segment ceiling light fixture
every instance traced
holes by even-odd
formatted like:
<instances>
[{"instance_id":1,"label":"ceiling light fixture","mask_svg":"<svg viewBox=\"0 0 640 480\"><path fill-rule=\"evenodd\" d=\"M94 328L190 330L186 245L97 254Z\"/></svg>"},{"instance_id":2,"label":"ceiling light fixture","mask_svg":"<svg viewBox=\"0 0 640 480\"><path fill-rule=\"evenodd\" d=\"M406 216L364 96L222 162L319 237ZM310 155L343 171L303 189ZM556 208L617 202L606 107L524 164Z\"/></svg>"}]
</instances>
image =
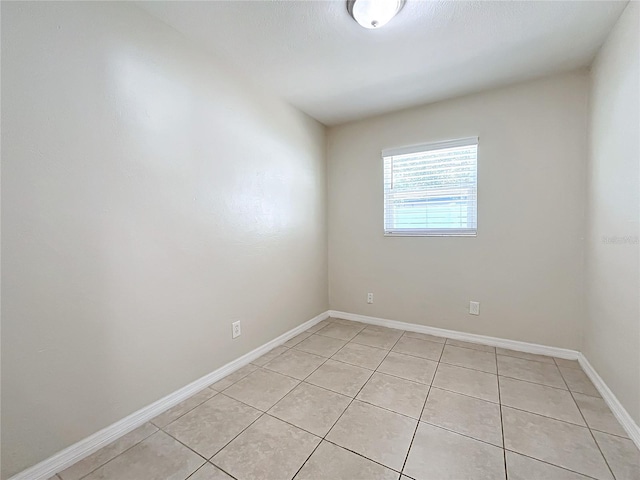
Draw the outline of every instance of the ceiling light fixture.
<instances>
[{"instance_id":1,"label":"ceiling light fixture","mask_svg":"<svg viewBox=\"0 0 640 480\"><path fill-rule=\"evenodd\" d=\"M405 0L347 0L347 9L349 14L353 17L355 21L363 27L369 29L376 29L381 27L388 23L403 7Z\"/></svg>"}]
</instances>

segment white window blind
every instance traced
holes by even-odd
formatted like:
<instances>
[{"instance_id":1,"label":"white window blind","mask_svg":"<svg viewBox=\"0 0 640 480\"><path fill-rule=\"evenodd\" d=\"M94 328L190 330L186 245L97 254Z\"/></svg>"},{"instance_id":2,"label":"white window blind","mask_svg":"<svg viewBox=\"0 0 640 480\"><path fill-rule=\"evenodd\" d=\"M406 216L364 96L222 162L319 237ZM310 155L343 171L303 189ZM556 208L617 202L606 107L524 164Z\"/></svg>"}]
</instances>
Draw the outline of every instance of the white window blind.
<instances>
[{"instance_id":1,"label":"white window blind","mask_svg":"<svg viewBox=\"0 0 640 480\"><path fill-rule=\"evenodd\" d=\"M475 236L477 231L477 153L478 137L462 139L384 150L382 154L384 162L384 227L385 235L458 236L462 235Z\"/></svg>"}]
</instances>

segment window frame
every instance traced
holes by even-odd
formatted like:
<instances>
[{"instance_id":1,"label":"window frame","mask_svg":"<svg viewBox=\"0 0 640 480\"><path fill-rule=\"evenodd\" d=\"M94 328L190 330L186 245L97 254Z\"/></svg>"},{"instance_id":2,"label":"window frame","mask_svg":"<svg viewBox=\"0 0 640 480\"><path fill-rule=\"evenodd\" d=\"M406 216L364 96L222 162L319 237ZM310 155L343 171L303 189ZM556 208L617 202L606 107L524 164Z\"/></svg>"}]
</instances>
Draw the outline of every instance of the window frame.
<instances>
[{"instance_id":1,"label":"window frame","mask_svg":"<svg viewBox=\"0 0 640 480\"><path fill-rule=\"evenodd\" d=\"M382 150L381 154L383 162L383 228L384 236L393 237L476 237L478 230L478 169L479 147L479 137L468 137L450 140L426 143ZM387 192L385 180L385 159L389 157L421 153L431 151L449 149L459 147L468 147L476 145L475 172L475 228L425 228L392 230L387 228Z\"/></svg>"}]
</instances>

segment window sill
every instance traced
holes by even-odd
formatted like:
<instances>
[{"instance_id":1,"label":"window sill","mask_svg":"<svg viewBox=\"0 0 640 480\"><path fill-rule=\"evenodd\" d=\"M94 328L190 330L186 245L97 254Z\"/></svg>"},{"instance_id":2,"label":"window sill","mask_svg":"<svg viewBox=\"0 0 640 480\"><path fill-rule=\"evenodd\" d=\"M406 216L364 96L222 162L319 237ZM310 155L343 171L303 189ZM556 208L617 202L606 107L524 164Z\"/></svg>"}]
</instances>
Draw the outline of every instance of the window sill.
<instances>
[{"instance_id":1,"label":"window sill","mask_svg":"<svg viewBox=\"0 0 640 480\"><path fill-rule=\"evenodd\" d=\"M391 232L385 232L384 235L386 237L477 237L477 232L471 233L461 233L457 232L447 233L431 233L427 232L419 233L392 232Z\"/></svg>"}]
</instances>

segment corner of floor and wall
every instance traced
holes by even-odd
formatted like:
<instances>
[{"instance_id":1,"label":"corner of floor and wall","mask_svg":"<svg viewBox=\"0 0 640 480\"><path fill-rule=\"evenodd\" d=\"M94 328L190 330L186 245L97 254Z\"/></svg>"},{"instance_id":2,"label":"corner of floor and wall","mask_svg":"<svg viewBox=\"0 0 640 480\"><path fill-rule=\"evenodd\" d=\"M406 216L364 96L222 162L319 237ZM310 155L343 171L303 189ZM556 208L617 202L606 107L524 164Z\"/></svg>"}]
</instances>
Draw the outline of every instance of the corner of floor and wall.
<instances>
[{"instance_id":1,"label":"corner of floor and wall","mask_svg":"<svg viewBox=\"0 0 640 480\"><path fill-rule=\"evenodd\" d=\"M635 422L640 425L639 197L639 4L630 2L589 70L578 70L328 128L265 92L227 65L134 5L122 3L2 2L2 414L2 479L5 480L330 310L581 351ZM478 233L477 238L406 238L382 236L382 148L467 136L479 136ZM468 315L469 300L481 301L481 316ZM242 336L231 340L231 322L242 321ZM374 304L365 303L368 292L374 293Z\"/></svg>"}]
</instances>

